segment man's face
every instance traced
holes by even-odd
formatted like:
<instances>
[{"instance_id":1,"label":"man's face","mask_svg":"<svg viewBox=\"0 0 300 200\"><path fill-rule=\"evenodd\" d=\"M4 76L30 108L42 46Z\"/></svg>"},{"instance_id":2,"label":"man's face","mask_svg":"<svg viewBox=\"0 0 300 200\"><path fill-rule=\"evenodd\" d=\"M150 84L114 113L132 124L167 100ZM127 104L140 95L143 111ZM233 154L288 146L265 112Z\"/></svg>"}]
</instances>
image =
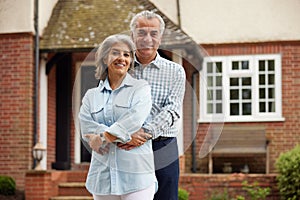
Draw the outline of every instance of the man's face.
<instances>
[{"instance_id":1,"label":"man's face","mask_svg":"<svg viewBox=\"0 0 300 200\"><path fill-rule=\"evenodd\" d=\"M140 17L137 21L137 25L134 33L133 34L133 40L136 46L136 56L137 56L139 60L147 60L151 62L154 58L155 60L156 53L158 49L161 42L160 23L158 19L157 18L147 19L143 17Z\"/></svg>"}]
</instances>

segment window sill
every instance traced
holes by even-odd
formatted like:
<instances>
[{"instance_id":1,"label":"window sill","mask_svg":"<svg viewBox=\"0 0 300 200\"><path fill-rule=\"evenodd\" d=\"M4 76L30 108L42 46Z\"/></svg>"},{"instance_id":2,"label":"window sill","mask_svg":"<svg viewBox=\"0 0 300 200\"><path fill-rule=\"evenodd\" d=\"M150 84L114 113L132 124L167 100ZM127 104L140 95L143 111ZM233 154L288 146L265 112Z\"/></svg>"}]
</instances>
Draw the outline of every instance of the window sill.
<instances>
[{"instance_id":1,"label":"window sill","mask_svg":"<svg viewBox=\"0 0 300 200\"><path fill-rule=\"evenodd\" d=\"M263 118L254 118L256 119L250 118L246 118L238 117L233 119L217 118L219 117L213 118L209 118L201 119L201 118L196 121L199 123L214 123L231 122L284 122L285 120L285 118L281 117L267 117L267 116Z\"/></svg>"}]
</instances>

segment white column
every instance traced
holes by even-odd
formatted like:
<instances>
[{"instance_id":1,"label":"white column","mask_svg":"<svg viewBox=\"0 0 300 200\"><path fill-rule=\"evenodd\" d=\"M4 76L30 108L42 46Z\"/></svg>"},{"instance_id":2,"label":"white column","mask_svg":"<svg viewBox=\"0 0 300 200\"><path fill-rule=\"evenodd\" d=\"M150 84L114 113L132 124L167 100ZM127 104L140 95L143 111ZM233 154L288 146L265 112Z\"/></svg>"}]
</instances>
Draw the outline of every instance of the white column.
<instances>
[{"instance_id":1,"label":"white column","mask_svg":"<svg viewBox=\"0 0 300 200\"><path fill-rule=\"evenodd\" d=\"M73 111L73 116L75 127L75 135L74 140L75 138L74 145L74 162L77 164L81 163L81 149L80 130L78 116L80 105L81 100L80 96L81 86L81 72L80 63L76 63L76 71L77 71L75 80L72 92L72 100L73 108L72 113Z\"/></svg>"},{"instance_id":2,"label":"white column","mask_svg":"<svg viewBox=\"0 0 300 200\"><path fill-rule=\"evenodd\" d=\"M47 148L47 120L48 94L48 78L46 74L46 61L42 58L40 64L40 68L39 81L40 79L39 100L40 104L39 105L39 131L40 135L39 140L42 144L43 146ZM46 152L41 162L41 165L42 169L46 170L47 168L47 152Z\"/></svg>"}]
</instances>

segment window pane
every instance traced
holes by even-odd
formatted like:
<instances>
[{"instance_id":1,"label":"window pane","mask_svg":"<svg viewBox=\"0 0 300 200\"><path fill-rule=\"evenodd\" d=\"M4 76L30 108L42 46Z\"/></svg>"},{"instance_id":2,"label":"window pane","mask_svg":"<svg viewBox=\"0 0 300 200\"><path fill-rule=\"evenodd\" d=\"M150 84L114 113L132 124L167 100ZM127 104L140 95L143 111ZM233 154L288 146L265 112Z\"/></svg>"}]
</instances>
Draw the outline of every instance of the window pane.
<instances>
[{"instance_id":1,"label":"window pane","mask_svg":"<svg viewBox=\"0 0 300 200\"><path fill-rule=\"evenodd\" d=\"M209 103L207 105L207 112L208 114L212 114L213 112L213 104Z\"/></svg>"},{"instance_id":2,"label":"window pane","mask_svg":"<svg viewBox=\"0 0 300 200\"><path fill-rule=\"evenodd\" d=\"M217 76L216 79L216 86L222 86L222 76Z\"/></svg>"},{"instance_id":3,"label":"window pane","mask_svg":"<svg viewBox=\"0 0 300 200\"><path fill-rule=\"evenodd\" d=\"M249 69L249 61L242 61L242 69Z\"/></svg>"},{"instance_id":4,"label":"window pane","mask_svg":"<svg viewBox=\"0 0 300 200\"><path fill-rule=\"evenodd\" d=\"M269 111L270 112L275 112L275 102L269 102L269 109L268 107Z\"/></svg>"},{"instance_id":5,"label":"window pane","mask_svg":"<svg viewBox=\"0 0 300 200\"><path fill-rule=\"evenodd\" d=\"M271 99L275 98L275 89L273 88L269 88L268 91L268 97Z\"/></svg>"},{"instance_id":6,"label":"window pane","mask_svg":"<svg viewBox=\"0 0 300 200\"><path fill-rule=\"evenodd\" d=\"M230 106L230 115L239 115L239 104L237 103L231 103Z\"/></svg>"},{"instance_id":7,"label":"window pane","mask_svg":"<svg viewBox=\"0 0 300 200\"><path fill-rule=\"evenodd\" d=\"M268 60L268 71L274 71L275 69L274 60Z\"/></svg>"},{"instance_id":8,"label":"window pane","mask_svg":"<svg viewBox=\"0 0 300 200\"><path fill-rule=\"evenodd\" d=\"M222 100L222 90L216 90L216 100Z\"/></svg>"},{"instance_id":9,"label":"window pane","mask_svg":"<svg viewBox=\"0 0 300 200\"><path fill-rule=\"evenodd\" d=\"M237 61L233 61L232 64L232 70L238 70L239 68L239 62Z\"/></svg>"},{"instance_id":10,"label":"window pane","mask_svg":"<svg viewBox=\"0 0 300 200\"><path fill-rule=\"evenodd\" d=\"M243 89L242 92L242 99L251 99L251 89Z\"/></svg>"},{"instance_id":11,"label":"window pane","mask_svg":"<svg viewBox=\"0 0 300 200\"><path fill-rule=\"evenodd\" d=\"M242 78L242 85L245 86L251 86L251 78L249 77L245 77L247 78Z\"/></svg>"},{"instance_id":12,"label":"window pane","mask_svg":"<svg viewBox=\"0 0 300 200\"><path fill-rule=\"evenodd\" d=\"M207 85L210 87L214 86L213 85L213 76L208 76L207 79Z\"/></svg>"},{"instance_id":13,"label":"window pane","mask_svg":"<svg viewBox=\"0 0 300 200\"><path fill-rule=\"evenodd\" d=\"M266 112L266 106L265 102L260 102L259 105L259 112Z\"/></svg>"},{"instance_id":14,"label":"window pane","mask_svg":"<svg viewBox=\"0 0 300 200\"><path fill-rule=\"evenodd\" d=\"M259 71L265 71L265 61L259 61Z\"/></svg>"},{"instance_id":15,"label":"window pane","mask_svg":"<svg viewBox=\"0 0 300 200\"><path fill-rule=\"evenodd\" d=\"M222 71L222 63L220 62L216 62L216 73L221 73Z\"/></svg>"},{"instance_id":16,"label":"window pane","mask_svg":"<svg viewBox=\"0 0 300 200\"><path fill-rule=\"evenodd\" d=\"M243 109L242 107L243 111L242 110L243 114L244 115L251 115L251 103L243 103L242 105Z\"/></svg>"},{"instance_id":17,"label":"window pane","mask_svg":"<svg viewBox=\"0 0 300 200\"><path fill-rule=\"evenodd\" d=\"M207 65L207 73L212 73L213 71L213 63L212 62L208 62Z\"/></svg>"},{"instance_id":18,"label":"window pane","mask_svg":"<svg viewBox=\"0 0 300 200\"><path fill-rule=\"evenodd\" d=\"M265 99L266 97L266 93L264 88L260 88L259 91L259 98L261 99Z\"/></svg>"},{"instance_id":19,"label":"window pane","mask_svg":"<svg viewBox=\"0 0 300 200\"><path fill-rule=\"evenodd\" d=\"M259 75L259 85L265 85L265 75Z\"/></svg>"},{"instance_id":20,"label":"window pane","mask_svg":"<svg viewBox=\"0 0 300 200\"><path fill-rule=\"evenodd\" d=\"M230 86L238 86L239 85L238 82L239 84L239 79L237 78L230 78Z\"/></svg>"},{"instance_id":21,"label":"window pane","mask_svg":"<svg viewBox=\"0 0 300 200\"><path fill-rule=\"evenodd\" d=\"M213 100L213 90L207 90L207 100Z\"/></svg>"},{"instance_id":22,"label":"window pane","mask_svg":"<svg viewBox=\"0 0 300 200\"><path fill-rule=\"evenodd\" d=\"M268 84L270 85L274 85L275 83L275 75L273 74L269 74L268 77Z\"/></svg>"},{"instance_id":23,"label":"window pane","mask_svg":"<svg viewBox=\"0 0 300 200\"><path fill-rule=\"evenodd\" d=\"M233 100L239 99L239 90L230 90L230 99Z\"/></svg>"},{"instance_id":24,"label":"window pane","mask_svg":"<svg viewBox=\"0 0 300 200\"><path fill-rule=\"evenodd\" d=\"M221 103L217 103L216 106L216 113L222 113L222 104Z\"/></svg>"}]
</instances>

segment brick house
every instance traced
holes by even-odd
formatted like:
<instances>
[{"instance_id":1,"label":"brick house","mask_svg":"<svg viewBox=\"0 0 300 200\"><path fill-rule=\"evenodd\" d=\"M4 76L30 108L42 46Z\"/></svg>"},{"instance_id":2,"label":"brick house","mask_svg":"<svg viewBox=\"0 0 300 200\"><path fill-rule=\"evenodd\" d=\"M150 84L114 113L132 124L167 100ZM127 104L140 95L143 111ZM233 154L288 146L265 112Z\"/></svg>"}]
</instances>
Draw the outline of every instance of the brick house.
<instances>
[{"instance_id":1,"label":"brick house","mask_svg":"<svg viewBox=\"0 0 300 200\"><path fill-rule=\"evenodd\" d=\"M300 34L299 29L291 29L292 37L257 38L230 38L224 33L224 39L210 37L200 32L209 39L197 39L193 25L202 21L186 20L187 17L193 18L186 5L194 7L192 1L187 4L178 4L180 12L174 12L175 1L168 6L161 2L141 0L103 1L61 1L40 2L40 12L46 10L43 14L42 28L39 40L39 52L38 97L35 96L35 60L35 39L34 21L28 22L26 19L34 19L34 0L24 8L19 19L10 23L1 22L6 29L0 28L1 56L1 98L0 147L2 151L0 157L0 174L10 175L16 179L18 188L22 190L26 189L26 199L47 199L60 193L75 194L75 190L65 191L59 187L59 182L75 182L84 181L89 159L89 154L82 145L77 131L74 116L80 104L80 99L87 88L95 86L96 82L90 81L94 70L93 59L93 50L107 35L128 31L128 24L133 14L145 9L156 9L166 20L168 31L163 42L160 53L167 58L182 63L187 75L187 85L181 124L184 137L180 138L181 160L181 186L189 191L192 199L203 199L209 188L222 189L226 183L229 189L241 184L242 180L257 180L273 187L275 183L275 169L274 164L279 154L295 146L300 140L297 120L299 116L299 94L298 85L300 57ZM266 156L249 155L226 156L213 158L212 174L208 174L209 170L209 158L204 145L213 128L220 126L230 132L238 127L248 132L262 130L268 141L268 163L270 174L266 175ZM43 172L31 171L35 164L32 158L32 148L39 140L47 147L47 153L42 162ZM222 174L223 163L231 162L233 172L239 173L246 162L251 171L249 175L234 174L230 175ZM3 1L1 15L10 17L10 1ZM288 6L300 7L298 2L291 0ZM202 0L203 5L217 6ZM37 112L35 105L36 99L38 103ZM23 0L17 5L21 8ZM290 20L290 27L295 23ZM209 11L202 10L206 15ZM275 191L272 198L276 199ZM199 152L205 154L200 157ZM76 187L83 187L79 183ZM196 40L191 39L192 34ZM18 29L12 26L17 25ZM20 19L25 19L24 23Z\"/></svg>"}]
</instances>

